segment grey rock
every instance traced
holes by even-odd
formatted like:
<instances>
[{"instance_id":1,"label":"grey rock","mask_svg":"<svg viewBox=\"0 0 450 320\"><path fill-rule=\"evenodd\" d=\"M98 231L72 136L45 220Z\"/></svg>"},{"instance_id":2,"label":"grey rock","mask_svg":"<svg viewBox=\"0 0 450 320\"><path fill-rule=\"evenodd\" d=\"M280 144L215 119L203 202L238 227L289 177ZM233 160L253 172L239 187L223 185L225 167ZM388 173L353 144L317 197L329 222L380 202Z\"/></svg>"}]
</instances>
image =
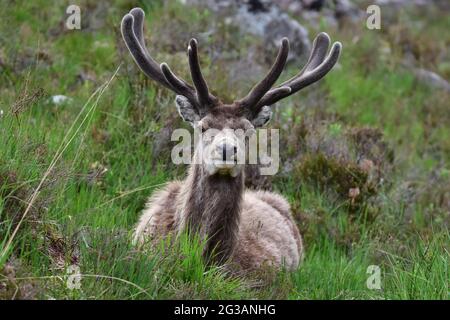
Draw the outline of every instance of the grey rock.
<instances>
[{"instance_id":1,"label":"grey rock","mask_svg":"<svg viewBox=\"0 0 450 320\"><path fill-rule=\"evenodd\" d=\"M72 98L68 97L64 95L54 95L53 97L52 95L50 99L53 104L58 106L63 104L72 102Z\"/></svg>"},{"instance_id":2,"label":"grey rock","mask_svg":"<svg viewBox=\"0 0 450 320\"><path fill-rule=\"evenodd\" d=\"M272 1L260 0L234 0L219 0L215 1L211 0L185 0L186 5L194 5L206 7L215 13L218 19L222 19L228 24L236 26L241 33L246 33L261 38L270 50L278 47L282 37L288 37L291 43L291 51L287 61L290 61L299 58L305 59L311 47L311 42L308 36L308 31L299 23L284 12Z\"/></svg>"},{"instance_id":3,"label":"grey rock","mask_svg":"<svg viewBox=\"0 0 450 320\"><path fill-rule=\"evenodd\" d=\"M446 10L450 10L450 1L446 0L375 0L374 4L387 7L391 9L397 10L407 6L425 7L436 6L441 9Z\"/></svg>"},{"instance_id":4,"label":"grey rock","mask_svg":"<svg viewBox=\"0 0 450 320\"><path fill-rule=\"evenodd\" d=\"M374 4L379 5L392 5L396 6L415 5L426 5L430 3L432 1L422 0L376 0Z\"/></svg>"},{"instance_id":5,"label":"grey rock","mask_svg":"<svg viewBox=\"0 0 450 320\"><path fill-rule=\"evenodd\" d=\"M431 71L425 69L419 68L414 68L413 72L415 76L418 81L436 89L441 89L450 92L450 83L446 80L437 74Z\"/></svg>"},{"instance_id":6,"label":"grey rock","mask_svg":"<svg viewBox=\"0 0 450 320\"><path fill-rule=\"evenodd\" d=\"M335 12L335 16L338 18L348 18L355 21L363 17L364 13L355 5L349 0L336 0L335 2L335 6L334 10Z\"/></svg>"},{"instance_id":7,"label":"grey rock","mask_svg":"<svg viewBox=\"0 0 450 320\"><path fill-rule=\"evenodd\" d=\"M295 20L291 19L286 13L281 12L279 8L275 6L271 6L265 11L251 11L249 6L241 6L233 19L233 23L240 27L241 31L247 32L251 34L262 38L267 45L274 47L278 47L282 38L285 37L289 38L291 45L291 51L288 60L296 59L303 56L305 53L309 52L311 45L308 35L308 31Z\"/></svg>"}]
</instances>

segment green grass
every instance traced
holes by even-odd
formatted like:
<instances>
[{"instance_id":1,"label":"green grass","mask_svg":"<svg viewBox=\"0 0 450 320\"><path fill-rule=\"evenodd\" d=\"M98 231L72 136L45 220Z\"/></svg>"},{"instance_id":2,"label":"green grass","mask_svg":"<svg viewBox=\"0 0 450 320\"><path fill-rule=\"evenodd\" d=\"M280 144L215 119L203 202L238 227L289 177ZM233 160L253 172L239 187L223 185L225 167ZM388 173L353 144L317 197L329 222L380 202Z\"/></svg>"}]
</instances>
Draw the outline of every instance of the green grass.
<instances>
[{"instance_id":1,"label":"green grass","mask_svg":"<svg viewBox=\"0 0 450 320\"><path fill-rule=\"evenodd\" d=\"M415 81L412 73L400 65L401 55L395 42L398 25L378 34L362 30L358 41L353 41L353 30L329 30L345 44L340 67L329 74L317 90L324 95L324 108L315 108L302 98L315 93L309 89L284 103L276 115L297 117L293 122L311 117L326 121L329 137L340 140L349 129L367 126L381 129L387 142L395 153L394 168L385 178L388 182L379 187L376 195L356 209L349 207L349 200L334 196L336 190L319 188L313 181L303 181L300 176L276 177L273 187L289 199L305 241L306 256L298 271L267 272L262 283L253 277L230 276L220 267L207 268L200 257L201 244L184 236L173 243L150 249L145 255L131 245L131 233L148 196L166 182L183 176L185 169L172 166L167 148L159 149L160 131L183 125L174 115L173 95L145 78L135 68L118 35L119 18L132 6L125 0L109 8L103 27L97 30L70 31L54 35L48 30L57 29L65 11L64 6L51 6L44 1L29 3L8 3L8 15L0 18L0 106L4 113L0 120L0 283L5 285L0 291L0 299L31 297L65 299L163 299L170 298L241 299L448 299L449 288L448 173L450 169L450 119L448 115L448 93L431 89ZM185 41L206 27L212 18L209 13L158 2L147 8L147 32L157 53L186 73L186 64L171 56L171 37L160 39L156 36L171 22L169 36L177 25L184 26L180 36ZM412 42L415 36L430 39L420 44L420 59L429 68L445 73L445 62L428 50L446 50L448 20L443 13L437 20L432 14L423 18L428 28L409 31L407 39ZM208 46L222 41L225 48L237 46L241 52L251 43L244 39L236 45L234 31L220 25L219 35ZM230 89L221 75L227 67L228 58L205 70L216 89ZM77 264L83 276L80 290L68 289L66 268ZM367 288L368 268L372 264L381 268L381 290ZM49 101L49 95L65 94L72 100L58 107ZM41 88L46 94L23 104L17 111L17 102ZM47 176L31 206L27 209L29 201L44 176ZM14 26L19 26L20 42L7 32ZM384 55L377 49L387 43L392 49L392 55ZM409 198L400 193L408 187L413 189L413 196ZM92 80L79 81L80 74L92 75ZM93 1L83 1L82 8L95 5ZM289 136L292 132L282 128L281 135ZM291 65L287 73L294 73L297 66ZM28 216L16 228L25 211ZM299 115L293 108L300 106L303 113ZM176 51L186 43L175 43Z\"/></svg>"}]
</instances>

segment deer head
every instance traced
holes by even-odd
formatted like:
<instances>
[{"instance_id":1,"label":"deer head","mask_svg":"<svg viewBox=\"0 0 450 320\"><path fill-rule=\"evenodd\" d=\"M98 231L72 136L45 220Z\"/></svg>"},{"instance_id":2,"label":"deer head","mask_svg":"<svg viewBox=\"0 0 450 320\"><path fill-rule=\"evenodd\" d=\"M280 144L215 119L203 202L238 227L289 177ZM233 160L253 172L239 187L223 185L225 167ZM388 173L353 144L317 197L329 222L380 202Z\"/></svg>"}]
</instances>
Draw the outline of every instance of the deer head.
<instances>
[{"instance_id":1,"label":"deer head","mask_svg":"<svg viewBox=\"0 0 450 320\"><path fill-rule=\"evenodd\" d=\"M143 32L144 12L139 8L135 8L123 17L121 27L122 36L133 58L141 70L150 78L156 81L177 94L175 101L179 114L183 119L204 132L209 129L215 129L216 135L202 135L201 145L204 150L208 150L209 160L204 166L206 174L211 175L221 173L237 176L243 167L237 161L238 155L246 147L239 144L239 140L233 129L251 130L264 125L269 122L272 114L271 106L277 102L295 93L321 79L331 70L338 60L342 45L338 42L334 42L328 55L327 54L330 43L330 37L325 33L321 33L315 38L309 58L303 69L296 75L290 79L274 87L275 83L281 74L286 63L289 50L289 42L287 38L282 39L278 54L270 70L264 78L251 89L247 96L230 104L225 104L209 92L208 86L202 74L198 57L198 47L196 39L191 39L187 51L190 70L193 86L174 74L166 63L157 63L149 53L144 42Z\"/></svg>"}]
</instances>

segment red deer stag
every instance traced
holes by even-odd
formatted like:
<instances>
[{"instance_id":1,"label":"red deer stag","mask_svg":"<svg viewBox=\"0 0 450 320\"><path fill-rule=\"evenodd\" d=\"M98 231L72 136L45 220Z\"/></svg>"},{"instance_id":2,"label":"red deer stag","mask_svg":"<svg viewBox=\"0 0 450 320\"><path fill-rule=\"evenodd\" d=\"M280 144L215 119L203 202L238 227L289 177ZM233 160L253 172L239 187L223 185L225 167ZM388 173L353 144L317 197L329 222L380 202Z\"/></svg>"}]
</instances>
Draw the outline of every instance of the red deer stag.
<instances>
[{"instance_id":1,"label":"red deer stag","mask_svg":"<svg viewBox=\"0 0 450 320\"><path fill-rule=\"evenodd\" d=\"M244 190L244 165L237 163L236 158L245 146L239 145L232 129L253 130L264 125L270 120L272 113L270 106L321 79L331 70L338 60L342 48L339 42L334 43L327 56L331 38L325 33L321 33L315 38L310 56L305 66L297 75L277 86L273 87L284 67L288 56L289 40L283 37L275 62L266 76L245 97L230 104L225 104L209 92L208 87L200 69L196 39L190 40L187 52L193 86L174 74L166 63L160 64L153 59L146 47L143 34L144 12L139 8L135 8L123 17L121 28L123 38L135 62L146 75L177 94L175 101L180 116L194 127L203 131L212 128L220 133L211 138L201 138L193 156L193 163L185 180L171 182L152 196L142 214L135 231L134 242L139 243L162 238L170 233L178 234L187 228L198 233L206 241L203 254L206 260L221 263L230 262L243 269L257 269L265 265L296 269L303 256L302 240L286 199L278 194L270 192ZM199 148L208 149L212 162L200 161Z\"/></svg>"}]
</instances>

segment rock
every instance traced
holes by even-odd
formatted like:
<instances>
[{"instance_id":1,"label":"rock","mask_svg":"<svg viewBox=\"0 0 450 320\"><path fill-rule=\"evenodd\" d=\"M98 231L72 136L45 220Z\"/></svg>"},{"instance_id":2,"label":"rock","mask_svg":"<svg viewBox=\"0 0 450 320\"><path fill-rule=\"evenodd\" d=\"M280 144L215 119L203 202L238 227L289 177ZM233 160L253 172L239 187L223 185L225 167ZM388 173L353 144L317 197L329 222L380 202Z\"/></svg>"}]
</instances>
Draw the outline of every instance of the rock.
<instances>
[{"instance_id":1,"label":"rock","mask_svg":"<svg viewBox=\"0 0 450 320\"><path fill-rule=\"evenodd\" d=\"M301 13L304 9L303 6L302 1L296 0L277 0L273 1L280 9L286 12L289 12L293 14L297 14Z\"/></svg>"},{"instance_id":2,"label":"rock","mask_svg":"<svg viewBox=\"0 0 450 320\"><path fill-rule=\"evenodd\" d=\"M313 10L320 11L323 7L325 3L325 0L301 0L301 2L304 8L311 10Z\"/></svg>"},{"instance_id":3,"label":"rock","mask_svg":"<svg viewBox=\"0 0 450 320\"><path fill-rule=\"evenodd\" d=\"M250 47L246 55L234 60L229 61L227 66L228 72L228 87L232 88L234 84L235 85L240 86L244 86L248 83L249 79L260 79L267 71L267 67L261 65L255 62L254 58L257 53L257 48L253 47Z\"/></svg>"},{"instance_id":4,"label":"rock","mask_svg":"<svg viewBox=\"0 0 450 320\"><path fill-rule=\"evenodd\" d=\"M280 8L272 4L264 4L263 2L254 0L240 7L234 19L234 23L239 26L241 30L262 38L269 47L278 48L281 38L285 37L289 38L291 45L291 50L287 61L299 58L307 59L304 55L310 51L311 45L308 35L308 31L294 19L291 19L287 13L281 11ZM259 3L259 7L254 3Z\"/></svg>"},{"instance_id":5,"label":"rock","mask_svg":"<svg viewBox=\"0 0 450 320\"><path fill-rule=\"evenodd\" d=\"M424 0L376 0L374 4L379 5L391 5L396 6L415 5L425 5L430 3L430 1Z\"/></svg>"},{"instance_id":6,"label":"rock","mask_svg":"<svg viewBox=\"0 0 450 320\"><path fill-rule=\"evenodd\" d=\"M334 11L328 8L325 8L321 11L307 10L302 10L297 14L301 17L300 20L303 21L307 21L308 25L315 26L319 29L321 24L324 22L327 27L332 28L336 28L338 25L338 21L335 16Z\"/></svg>"},{"instance_id":7,"label":"rock","mask_svg":"<svg viewBox=\"0 0 450 320\"><path fill-rule=\"evenodd\" d=\"M450 92L450 83L446 80L437 74L431 71L425 69L419 68L414 68L413 72L415 76L418 81L427 85L433 88L445 90L445 91Z\"/></svg>"},{"instance_id":8,"label":"rock","mask_svg":"<svg viewBox=\"0 0 450 320\"><path fill-rule=\"evenodd\" d=\"M301 57L305 59L304 55L310 51L311 43L308 36L308 31L295 20L291 19L286 13L282 13L279 8L275 6L271 6L265 11L252 11L250 6L242 6L238 11L234 19L234 24L240 27L241 31L247 32L251 34L262 38L266 44L272 47L278 47L282 38L285 37L289 38L291 44L291 48L288 60L293 60Z\"/></svg>"},{"instance_id":9,"label":"rock","mask_svg":"<svg viewBox=\"0 0 450 320\"><path fill-rule=\"evenodd\" d=\"M426 7L432 6L436 6L444 10L448 10L450 7L450 2L447 0L375 0L374 4L378 5L383 6L389 7L389 9L399 9L403 7L409 6Z\"/></svg>"},{"instance_id":10,"label":"rock","mask_svg":"<svg viewBox=\"0 0 450 320\"><path fill-rule=\"evenodd\" d=\"M358 22L365 16L363 11L360 9L349 0L336 0L332 1L316 0L276 0L275 3L283 10L300 17L300 22L305 20L314 27L314 26L319 29L325 19L327 27L336 27L340 19L346 19L354 22Z\"/></svg>"},{"instance_id":11,"label":"rock","mask_svg":"<svg viewBox=\"0 0 450 320\"><path fill-rule=\"evenodd\" d=\"M347 18L354 21L358 20L362 17L364 16L363 12L351 2L348 0L336 0L335 3L335 7L334 9L336 18L340 19L341 18Z\"/></svg>"},{"instance_id":12,"label":"rock","mask_svg":"<svg viewBox=\"0 0 450 320\"><path fill-rule=\"evenodd\" d=\"M216 13L218 13L226 11L231 11L236 10L237 7L241 1L223 0L179 0L181 4L188 5L200 6L202 7L204 6Z\"/></svg>"},{"instance_id":13,"label":"rock","mask_svg":"<svg viewBox=\"0 0 450 320\"><path fill-rule=\"evenodd\" d=\"M227 0L211 1L213 0L186 0L187 5L193 4L208 8L216 14L219 19L223 19L226 23L237 27L241 33L247 33L255 36L261 38L268 47L268 50L272 51L279 46L282 37L288 37L291 43L291 49L288 61L299 58L306 59L311 47L311 42L308 36L308 31L294 19L280 9L277 5L270 1L262 0L235 1Z\"/></svg>"},{"instance_id":14,"label":"rock","mask_svg":"<svg viewBox=\"0 0 450 320\"><path fill-rule=\"evenodd\" d=\"M66 96L62 95L54 95L53 97L52 95L50 99L52 103L59 106L60 105L65 104L63 103L68 103L72 101L72 99Z\"/></svg>"}]
</instances>

